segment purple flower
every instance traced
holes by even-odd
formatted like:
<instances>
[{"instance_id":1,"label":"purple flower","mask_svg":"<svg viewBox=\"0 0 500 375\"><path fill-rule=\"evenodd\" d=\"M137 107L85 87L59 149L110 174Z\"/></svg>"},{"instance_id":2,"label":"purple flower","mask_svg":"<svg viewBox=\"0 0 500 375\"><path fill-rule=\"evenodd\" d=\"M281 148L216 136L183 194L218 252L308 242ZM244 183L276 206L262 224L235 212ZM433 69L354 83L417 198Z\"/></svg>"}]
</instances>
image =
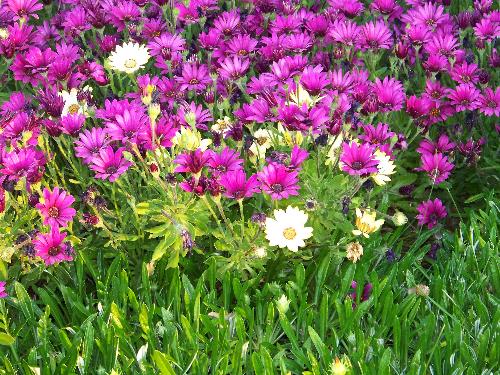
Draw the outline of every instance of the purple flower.
<instances>
[{"instance_id":1,"label":"purple flower","mask_svg":"<svg viewBox=\"0 0 500 375\"><path fill-rule=\"evenodd\" d=\"M418 170L427 172L434 185L435 184L439 184L444 181L448 178L451 172L454 167L454 165L448 161L447 157L440 153L431 154L427 153L422 153L421 158L422 166L416 169Z\"/></svg>"},{"instance_id":2,"label":"purple flower","mask_svg":"<svg viewBox=\"0 0 500 375\"><path fill-rule=\"evenodd\" d=\"M391 49L393 42L393 38L390 30L386 24L382 21L378 21L376 22L368 22L361 28L360 37L361 46L366 49L371 49L375 50L380 49Z\"/></svg>"},{"instance_id":3,"label":"purple flower","mask_svg":"<svg viewBox=\"0 0 500 375\"><path fill-rule=\"evenodd\" d=\"M428 229L432 229L437 223L439 219L443 219L447 216L447 212L446 208L443 204L440 199L436 198L435 200L429 200L421 203L417 208L419 213L416 217L420 226L423 226L427 224Z\"/></svg>"},{"instance_id":4,"label":"purple flower","mask_svg":"<svg viewBox=\"0 0 500 375\"><path fill-rule=\"evenodd\" d=\"M360 139L373 145L381 144L389 140L396 135L394 132L390 131L388 124L379 123L375 128L373 125L364 125L363 128L364 134L359 136Z\"/></svg>"},{"instance_id":5,"label":"purple flower","mask_svg":"<svg viewBox=\"0 0 500 375\"><path fill-rule=\"evenodd\" d=\"M46 265L52 265L64 261L70 261L73 259L72 254L72 248L70 244L66 242L63 242L66 236L66 233L61 233L57 227L51 227L50 232L45 234L39 234L34 243L37 256L41 257Z\"/></svg>"},{"instance_id":6,"label":"purple flower","mask_svg":"<svg viewBox=\"0 0 500 375\"><path fill-rule=\"evenodd\" d=\"M298 195L298 171L291 171L285 166L281 164L271 163L263 168L258 174L258 179L261 185L262 191L270 195L273 200L278 200L285 199L292 195Z\"/></svg>"},{"instance_id":7,"label":"purple flower","mask_svg":"<svg viewBox=\"0 0 500 375\"><path fill-rule=\"evenodd\" d=\"M487 116L496 116L496 117L500 116L500 87L497 87L495 91L490 88L486 88L482 94L479 98L479 111Z\"/></svg>"},{"instance_id":8,"label":"purple flower","mask_svg":"<svg viewBox=\"0 0 500 375\"><path fill-rule=\"evenodd\" d=\"M452 105L456 105L455 106L457 112L468 110L472 110L476 109L479 105L478 97L480 96L480 92L474 85L470 84L460 84L454 90L450 90L448 96Z\"/></svg>"},{"instance_id":9,"label":"purple flower","mask_svg":"<svg viewBox=\"0 0 500 375\"><path fill-rule=\"evenodd\" d=\"M257 176L253 175L247 180L245 172L241 169L226 173L221 176L219 181L220 185L224 187L225 190L224 195L229 198L236 199L250 198L254 194L259 193L259 183L257 180Z\"/></svg>"},{"instance_id":10,"label":"purple flower","mask_svg":"<svg viewBox=\"0 0 500 375\"><path fill-rule=\"evenodd\" d=\"M377 166L379 162L374 157L374 149L370 144L366 143L359 145L354 142L343 144L343 150L340 159L342 163L342 170L349 173L351 175L367 175L371 173L375 173L378 171Z\"/></svg>"},{"instance_id":11,"label":"purple flower","mask_svg":"<svg viewBox=\"0 0 500 375\"><path fill-rule=\"evenodd\" d=\"M131 108L129 109L125 109L122 114L117 114L115 117L115 121L107 122L106 125L106 130L111 139L121 141L124 145L128 142L139 144L148 138L147 133L149 124L149 120L140 109Z\"/></svg>"},{"instance_id":12,"label":"purple flower","mask_svg":"<svg viewBox=\"0 0 500 375\"><path fill-rule=\"evenodd\" d=\"M5 285L6 287L6 282L2 281L0 281L0 298L5 298L9 295L6 292Z\"/></svg>"},{"instance_id":13,"label":"purple flower","mask_svg":"<svg viewBox=\"0 0 500 375\"><path fill-rule=\"evenodd\" d=\"M381 112L394 111L400 110L405 99L404 89L401 83L393 78L385 77L382 81L377 77L374 84L373 90L379 104L379 108L381 109Z\"/></svg>"},{"instance_id":14,"label":"purple flower","mask_svg":"<svg viewBox=\"0 0 500 375\"><path fill-rule=\"evenodd\" d=\"M209 74L209 72L206 66L202 64L194 63L189 64L185 63L182 70L182 77L175 78L181 83L180 90L188 90L201 91L207 88L208 85L212 83L212 80Z\"/></svg>"},{"instance_id":15,"label":"purple flower","mask_svg":"<svg viewBox=\"0 0 500 375\"><path fill-rule=\"evenodd\" d=\"M185 153L179 154L174 161L177 166L173 172L180 173L188 173L199 174L204 166L208 165L208 164L212 157L212 152L208 151L203 152L199 149Z\"/></svg>"},{"instance_id":16,"label":"purple flower","mask_svg":"<svg viewBox=\"0 0 500 375\"><path fill-rule=\"evenodd\" d=\"M441 134L436 142L429 140L425 139L421 141L419 146L416 150L418 153L423 154L427 153L428 154L442 153L446 152L451 151L455 148L455 143L451 142L446 134Z\"/></svg>"},{"instance_id":17,"label":"purple flower","mask_svg":"<svg viewBox=\"0 0 500 375\"><path fill-rule=\"evenodd\" d=\"M233 58L227 57L224 61L220 63L220 67L219 72L221 77L226 80L236 80L241 77L245 74L249 67L250 63L248 59L241 59L237 56L233 56Z\"/></svg>"},{"instance_id":18,"label":"purple flower","mask_svg":"<svg viewBox=\"0 0 500 375\"><path fill-rule=\"evenodd\" d=\"M294 146L291 152L290 158L290 162L288 168L292 170L300 170L302 164L307 158L309 154L306 150L302 149L297 145L294 145Z\"/></svg>"},{"instance_id":19,"label":"purple flower","mask_svg":"<svg viewBox=\"0 0 500 375\"><path fill-rule=\"evenodd\" d=\"M115 152L112 147L108 146L100 151L98 156L94 157L91 162L90 169L96 172L95 177L99 179L109 179L110 182L113 182L129 168L133 164L122 156L124 148L120 148Z\"/></svg>"},{"instance_id":20,"label":"purple flower","mask_svg":"<svg viewBox=\"0 0 500 375\"><path fill-rule=\"evenodd\" d=\"M213 171L214 174L223 174L233 172L242 169L243 160L238 157L239 156L238 152L230 148L226 147L219 153L213 152L208 164Z\"/></svg>"},{"instance_id":21,"label":"purple flower","mask_svg":"<svg viewBox=\"0 0 500 375\"><path fill-rule=\"evenodd\" d=\"M85 116L81 114L69 114L61 118L60 124L62 128L63 133L73 136L76 136L80 131L85 121Z\"/></svg>"},{"instance_id":22,"label":"purple flower","mask_svg":"<svg viewBox=\"0 0 500 375\"><path fill-rule=\"evenodd\" d=\"M72 221L76 213L75 209L71 207L75 200L74 197L69 194L66 191L58 189L60 188L55 186L52 192L46 188L43 191L43 196L44 202L36 204L36 207L40 212L43 219L43 224L53 227L65 227L68 223Z\"/></svg>"},{"instance_id":23,"label":"purple flower","mask_svg":"<svg viewBox=\"0 0 500 375\"><path fill-rule=\"evenodd\" d=\"M40 18L35 12L42 9L43 5L37 2L39 0L8 0L7 3L8 8L12 11L15 15L13 19L15 21L21 19L27 19L31 16L36 19Z\"/></svg>"},{"instance_id":24,"label":"purple flower","mask_svg":"<svg viewBox=\"0 0 500 375\"><path fill-rule=\"evenodd\" d=\"M45 163L45 158L42 152L30 147L12 151L4 156L2 160L3 167L0 171L1 174L8 176L9 180L18 180L24 177L30 178L28 177L35 175L38 171Z\"/></svg>"},{"instance_id":25,"label":"purple flower","mask_svg":"<svg viewBox=\"0 0 500 375\"><path fill-rule=\"evenodd\" d=\"M100 128L93 128L90 130L85 130L81 133L80 133L79 137L75 142L75 155L83 160L86 164L90 164L94 158L99 156L101 150L105 148L108 144L108 140L106 138L106 133L104 129Z\"/></svg>"}]
</instances>

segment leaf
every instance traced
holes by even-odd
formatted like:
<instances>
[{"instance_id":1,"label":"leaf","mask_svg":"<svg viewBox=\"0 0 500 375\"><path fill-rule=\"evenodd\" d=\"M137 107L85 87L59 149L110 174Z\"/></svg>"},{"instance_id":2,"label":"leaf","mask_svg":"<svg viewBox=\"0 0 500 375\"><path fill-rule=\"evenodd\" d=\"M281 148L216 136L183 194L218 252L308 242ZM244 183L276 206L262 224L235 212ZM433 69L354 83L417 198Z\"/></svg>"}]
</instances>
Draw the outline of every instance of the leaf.
<instances>
[{"instance_id":1,"label":"leaf","mask_svg":"<svg viewBox=\"0 0 500 375\"><path fill-rule=\"evenodd\" d=\"M15 342L15 338L6 333L0 333L0 345L10 346L11 345Z\"/></svg>"},{"instance_id":2,"label":"leaf","mask_svg":"<svg viewBox=\"0 0 500 375\"><path fill-rule=\"evenodd\" d=\"M163 257L166 253L168 248L175 242L177 237L174 233L169 233L166 237L159 242L155 249L153 253L152 260L154 262Z\"/></svg>"},{"instance_id":3,"label":"leaf","mask_svg":"<svg viewBox=\"0 0 500 375\"><path fill-rule=\"evenodd\" d=\"M157 350L155 350L152 356L155 363L160 371L161 375L176 375L176 374L171 365L169 360L166 355L162 353Z\"/></svg>"}]
</instances>

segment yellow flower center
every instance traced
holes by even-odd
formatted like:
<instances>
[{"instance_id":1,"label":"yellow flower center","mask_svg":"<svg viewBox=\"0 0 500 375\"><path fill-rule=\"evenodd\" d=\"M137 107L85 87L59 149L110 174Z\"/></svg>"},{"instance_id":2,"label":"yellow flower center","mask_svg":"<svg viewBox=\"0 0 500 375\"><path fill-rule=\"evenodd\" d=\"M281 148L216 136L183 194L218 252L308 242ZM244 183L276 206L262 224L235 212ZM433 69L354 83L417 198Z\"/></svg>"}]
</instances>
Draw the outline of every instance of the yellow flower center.
<instances>
[{"instance_id":1,"label":"yellow flower center","mask_svg":"<svg viewBox=\"0 0 500 375\"><path fill-rule=\"evenodd\" d=\"M288 240L293 240L297 235L297 233L295 229L291 227L289 227L283 230L283 236Z\"/></svg>"},{"instance_id":2,"label":"yellow flower center","mask_svg":"<svg viewBox=\"0 0 500 375\"><path fill-rule=\"evenodd\" d=\"M260 137L256 139L257 143L262 146L263 145L267 142L267 138L265 137Z\"/></svg>"},{"instance_id":3,"label":"yellow flower center","mask_svg":"<svg viewBox=\"0 0 500 375\"><path fill-rule=\"evenodd\" d=\"M75 103L76 104L71 104L68 108L68 112L73 115L74 114L76 114L80 109L80 105Z\"/></svg>"},{"instance_id":4,"label":"yellow flower center","mask_svg":"<svg viewBox=\"0 0 500 375\"><path fill-rule=\"evenodd\" d=\"M137 61L135 59L131 58L126 60L124 65L126 66L124 67L131 69L136 67L137 65Z\"/></svg>"}]
</instances>

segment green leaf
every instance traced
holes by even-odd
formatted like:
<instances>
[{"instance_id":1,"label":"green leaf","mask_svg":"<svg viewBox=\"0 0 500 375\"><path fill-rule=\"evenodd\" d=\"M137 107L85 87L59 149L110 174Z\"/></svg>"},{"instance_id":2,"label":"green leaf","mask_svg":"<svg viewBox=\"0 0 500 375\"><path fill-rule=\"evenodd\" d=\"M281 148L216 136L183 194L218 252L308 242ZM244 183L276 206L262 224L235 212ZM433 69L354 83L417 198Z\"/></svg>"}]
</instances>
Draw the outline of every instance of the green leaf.
<instances>
[{"instance_id":1,"label":"green leaf","mask_svg":"<svg viewBox=\"0 0 500 375\"><path fill-rule=\"evenodd\" d=\"M10 346L11 345L15 342L15 338L6 333L0 333L0 345Z\"/></svg>"},{"instance_id":2,"label":"green leaf","mask_svg":"<svg viewBox=\"0 0 500 375\"><path fill-rule=\"evenodd\" d=\"M162 353L157 350L155 350L152 356L155 363L160 371L161 375L176 375L176 374L171 365L169 360L166 355Z\"/></svg>"}]
</instances>

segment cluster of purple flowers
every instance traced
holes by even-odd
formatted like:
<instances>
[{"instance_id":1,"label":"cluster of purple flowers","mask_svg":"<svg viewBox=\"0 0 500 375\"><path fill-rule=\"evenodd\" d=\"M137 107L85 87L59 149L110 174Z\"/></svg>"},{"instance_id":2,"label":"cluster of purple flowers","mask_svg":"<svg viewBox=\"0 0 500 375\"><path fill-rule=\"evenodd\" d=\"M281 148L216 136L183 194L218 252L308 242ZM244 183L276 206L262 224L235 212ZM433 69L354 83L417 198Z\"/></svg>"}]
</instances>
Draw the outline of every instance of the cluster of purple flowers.
<instances>
[{"instance_id":1,"label":"cluster of purple flowers","mask_svg":"<svg viewBox=\"0 0 500 375\"><path fill-rule=\"evenodd\" d=\"M285 152L273 150L262 158L252 150L254 132L281 124L285 132L299 132L321 147L340 137L343 141L338 164L349 175L365 177L379 172L378 151L393 160L409 147L408 134L395 133L391 115L407 113L411 129L418 129L422 138L417 149L422 163L415 169L427 173L433 186L445 182L454 170L454 151L461 153L470 164L477 161L486 140L470 138L464 143L443 131L434 139L435 129L453 116L481 115L489 117L500 115L500 90L484 66L499 67L500 57L493 45L500 32L500 12L492 8L492 0L474 0L474 10L452 15L446 11L446 1L407 0L404 6L393 0L373 0L369 6L358 0L331 0L304 7L297 1L245 0L238 9L231 9L214 0L176 1L174 13L168 0L59 0L50 19L38 20L44 6L37 0L7 0L0 5L0 58L24 92L13 92L0 110L0 213L5 209L5 192L12 192L21 181L29 196L36 196L33 186L42 181L48 163L52 158L39 143L40 138L66 137L73 145L75 154L98 178L114 182L132 166L158 151L171 152L174 138L182 128L196 129L212 139L213 148L184 151L174 156L175 167L163 166L162 173L174 171L185 177L179 186L185 191L240 200L261 192L276 201L299 194L299 171L308 154L304 145ZM33 201L50 230L36 240L37 251L47 264L72 258L62 230L75 216L72 196L58 187L43 192L44 203ZM146 46L151 59L142 75L126 77L107 68L106 61L112 52L126 41ZM446 209L438 198L419 205L418 224L432 227L446 215ZM225 131L214 131L212 123L228 114L232 120ZM423 87L419 88L411 82L420 68ZM259 158L260 165L249 166L246 156ZM481 58L474 54L474 49L481 51ZM367 12L374 16L365 22Z\"/></svg>"}]
</instances>

